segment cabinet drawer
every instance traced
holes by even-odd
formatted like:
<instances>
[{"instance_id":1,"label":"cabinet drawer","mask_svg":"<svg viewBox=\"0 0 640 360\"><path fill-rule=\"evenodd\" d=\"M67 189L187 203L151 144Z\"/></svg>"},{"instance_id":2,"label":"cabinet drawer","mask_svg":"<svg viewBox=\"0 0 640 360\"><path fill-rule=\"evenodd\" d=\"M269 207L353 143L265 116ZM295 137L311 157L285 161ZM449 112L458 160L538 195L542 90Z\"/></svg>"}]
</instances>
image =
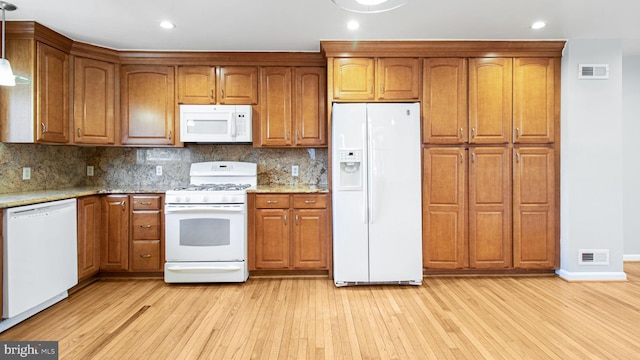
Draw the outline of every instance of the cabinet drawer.
<instances>
[{"instance_id":1,"label":"cabinet drawer","mask_svg":"<svg viewBox=\"0 0 640 360\"><path fill-rule=\"evenodd\" d=\"M256 195L255 208L289 208L289 195Z\"/></svg>"},{"instance_id":2,"label":"cabinet drawer","mask_svg":"<svg viewBox=\"0 0 640 360\"><path fill-rule=\"evenodd\" d=\"M161 237L161 213L158 211L152 211L148 212L137 212L132 215L132 240L159 240Z\"/></svg>"},{"instance_id":3,"label":"cabinet drawer","mask_svg":"<svg viewBox=\"0 0 640 360\"><path fill-rule=\"evenodd\" d=\"M161 195L132 195L133 210L160 210L161 206Z\"/></svg>"},{"instance_id":4,"label":"cabinet drawer","mask_svg":"<svg viewBox=\"0 0 640 360\"><path fill-rule=\"evenodd\" d=\"M162 270L162 267L160 253L160 240L155 240L153 241L133 241L131 263L132 270L152 271L157 271Z\"/></svg>"},{"instance_id":5,"label":"cabinet drawer","mask_svg":"<svg viewBox=\"0 0 640 360\"><path fill-rule=\"evenodd\" d=\"M294 208L326 208L327 204L327 195L309 194L302 195L293 195L294 201Z\"/></svg>"}]
</instances>

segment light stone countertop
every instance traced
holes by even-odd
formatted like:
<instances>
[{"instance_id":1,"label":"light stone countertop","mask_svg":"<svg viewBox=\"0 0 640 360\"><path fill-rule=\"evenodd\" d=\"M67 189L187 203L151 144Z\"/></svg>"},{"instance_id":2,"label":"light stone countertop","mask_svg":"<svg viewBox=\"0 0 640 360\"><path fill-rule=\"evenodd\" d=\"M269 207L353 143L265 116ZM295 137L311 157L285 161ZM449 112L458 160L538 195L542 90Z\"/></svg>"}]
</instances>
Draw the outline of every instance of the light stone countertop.
<instances>
[{"instance_id":1,"label":"light stone countertop","mask_svg":"<svg viewBox=\"0 0 640 360\"><path fill-rule=\"evenodd\" d=\"M247 192L254 193L328 193L328 185L311 185L307 184L287 185L282 184L266 185L261 185L259 184L256 189L248 189Z\"/></svg>"},{"instance_id":2,"label":"light stone countertop","mask_svg":"<svg viewBox=\"0 0 640 360\"><path fill-rule=\"evenodd\" d=\"M66 199L92 195L115 194L148 193L163 193L173 188L135 187L123 185L106 188L102 187L77 187L61 189L21 192L0 194L0 209ZM249 192L262 193L280 193L284 192L297 193L328 193L328 189L327 185L310 185L306 184L298 185L258 185L257 189L250 189Z\"/></svg>"},{"instance_id":3,"label":"light stone countertop","mask_svg":"<svg viewBox=\"0 0 640 360\"><path fill-rule=\"evenodd\" d=\"M33 204L79 197L100 194L117 194L140 193L164 193L167 189L123 186L111 187L113 188L95 187L79 187L60 189L10 193L0 194L0 208L6 208Z\"/></svg>"}]
</instances>

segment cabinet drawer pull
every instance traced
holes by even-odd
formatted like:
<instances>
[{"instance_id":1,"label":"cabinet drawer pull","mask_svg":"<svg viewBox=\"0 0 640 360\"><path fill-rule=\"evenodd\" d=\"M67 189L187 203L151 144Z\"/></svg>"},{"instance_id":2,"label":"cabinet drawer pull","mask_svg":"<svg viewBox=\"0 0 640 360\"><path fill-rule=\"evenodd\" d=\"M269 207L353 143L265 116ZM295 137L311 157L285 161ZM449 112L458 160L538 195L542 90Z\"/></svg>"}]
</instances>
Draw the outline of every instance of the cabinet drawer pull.
<instances>
[{"instance_id":1,"label":"cabinet drawer pull","mask_svg":"<svg viewBox=\"0 0 640 360\"><path fill-rule=\"evenodd\" d=\"M463 138L463 128L460 128L459 131L459 138Z\"/></svg>"},{"instance_id":2,"label":"cabinet drawer pull","mask_svg":"<svg viewBox=\"0 0 640 360\"><path fill-rule=\"evenodd\" d=\"M225 96L224 89L221 89L221 97L223 100Z\"/></svg>"},{"instance_id":3,"label":"cabinet drawer pull","mask_svg":"<svg viewBox=\"0 0 640 360\"><path fill-rule=\"evenodd\" d=\"M141 205L150 205L153 203L149 201L142 201L138 203Z\"/></svg>"},{"instance_id":4,"label":"cabinet drawer pull","mask_svg":"<svg viewBox=\"0 0 640 360\"><path fill-rule=\"evenodd\" d=\"M121 204L122 211L125 211L125 201L122 201Z\"/></svg>"},{"instance_id":5,"label":"cabinet drawer pull","mask_svg":"<svg viewBox=\"0 0 640 360\"><path fill-rule=\"evenodd\" d=\"M42 121L41 126L42 130L41 133L44 134L47 132L47 128L45 123L43 122Z\"/></svg>"},{"instance_id":6,"label":"cabinet drawer pull","mask_svg":"<svg viewBox=\"0 0 640 360\"><path fill-rule=\"evenodd\" d=\"M82 133L81 128L77 128L77 135L79 138L82 137Z\"/></svg>"},{"instance_id":7,"label":"cabinet drawer pull","mask_svg":"<svg viewBox=\"0 0 640 360\"><path fill-rule=\"evenodd\" d=\"M276 200L267 200L267 204L276 204L279 202Z\"/></svg>"},{"instance_id":8,"label":"cabinet drawer pull","mask_svg":"<svg viewBox=\"0 0 640 360\"><path fill-rule=\"evenodd\" d=\"M139 226L142 228L151 228L152 225L148 224L144 224Z\"/></svg>"},{"instance_id":9,"label":"cabinet drawer pull","mask_svg":"<svg viewBox=\"0 0 640 360\"><path fill-rule=\"evenodd\" d=\"M167 140L172 140L172 132L173 131L169 130L167 138L169 139Z\"/></svg>"},{"instance_id":10,"label":"cabinet drawer pull","mask_svg":"<svg viewBox=\"0 0 640 360\"><path fill-rule=\"evenodd\" d=\"M295 220L296 226L299 222L299 217L297 214L295 217Z\"/></svg>"},{"instance_id":11,"label":"cabinet drawer pull","mask_svg":"<svg viewBox=\"0 0 640 360\"><path fill-rule=\"evenodd\" d=\"M476 129L474 126L471 131L471 137L474 138L476 137Z\"/></svg>"},{"instance_id":12,"label":"cabinet drawer pull","mask_svg":"<svg viewBox=\"0 0 640 360\"><path fill-rule=\"evenodd\" d=\"M316 204L316 200L305 200L305 204Z\"/></svg>"},{"instance_id":13,"label":"cabinet drawer pull","mask_svg":"<svg viewBox=\"0 0 640 360\"><path fill-rule=\"evenodd\" d=\"M284 225L287 225L287 217L285 214L284 219Z\"/></svg>"},{"instance_id":14,"label":"cabinet drawer pull","mask_svg":"<svg viewBox=\"0 0 640 360\"><path fill-rule=\"evenodd\" d=\"M210 98L213 98L214 96L214 91L212 88L210 91Z\"/></svg>"},{"instance_id":15,"label":"cabinet drawer pull","mask_svg":"<svg viewBox=\"0 0 640 360\"><path fill-rule=\"evenodd\" d=\"M150 258L153 256L150 254L140 254L140 257L143 258L148 259L146 258Z\"/></svg>"},{"instance_id":16,"label":"cabinet drawer pull","mask_svg":"<svg viewBox=\"0 0 640 360\"><path fill-rule=\"evenodd\" d=\"M385 90L385 88L384 84L385 83L381 84L380 89L381 94L384 94Z\"/></svg>"},{"instance_id":17,"label":"cabinet drawer pull","mask_svg":"<svg viewBox=\"0 0 640 360\"><path fill-rule=\"evenodd\" d=\"M516 128L516 137L520 137L520 129L518 128Z\"/></svg>"}]
</instances>

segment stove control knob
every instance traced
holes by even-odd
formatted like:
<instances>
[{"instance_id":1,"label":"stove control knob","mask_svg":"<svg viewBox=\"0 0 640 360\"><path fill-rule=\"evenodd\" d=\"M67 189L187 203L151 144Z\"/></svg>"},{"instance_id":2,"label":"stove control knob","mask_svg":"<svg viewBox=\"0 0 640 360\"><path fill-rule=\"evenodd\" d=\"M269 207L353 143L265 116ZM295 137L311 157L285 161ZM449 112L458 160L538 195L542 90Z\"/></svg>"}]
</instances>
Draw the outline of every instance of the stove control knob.
<instances>
[{"instance_id":1,"label":"stove control knob","mask_svg":"<svg viewBox=\"0 0 640 360\"><path fill-rule=\"evenodd\" d=\"M202 199L201 203L202 201L202 203L206 203L208 202L208 198L207 196L203 196Z\"/></svg>"},{"instance_id":2,"label":"stove control knob","mask_svg":"<svg viewBox=\"0 0 640 360\"><path fill-rule=\"evenodd\" d=\"M186 202L190 202L190 198L187 196L186 195L184 201Z\"/></svg>"},{"instance_id":3,"label":"stove control knob","mask_svg":"<svg viewBox=\"0 0 640 360\"><path fill-rule=\"evenodd\" d=\"M178 203L182 201L180 200L182 200L180 196L175 196L171 201Z\"/></svg>"}]
</instances>

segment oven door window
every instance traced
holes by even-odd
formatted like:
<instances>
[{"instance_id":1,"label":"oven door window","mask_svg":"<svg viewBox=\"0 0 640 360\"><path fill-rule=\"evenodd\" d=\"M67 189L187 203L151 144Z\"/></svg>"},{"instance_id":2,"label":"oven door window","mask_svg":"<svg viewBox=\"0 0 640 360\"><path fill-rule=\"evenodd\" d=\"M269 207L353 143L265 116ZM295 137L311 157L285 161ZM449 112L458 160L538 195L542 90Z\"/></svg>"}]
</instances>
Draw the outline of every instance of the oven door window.
<instances>
[{"instance_id":1,"label":"oven door window","mask_svg":"<svg viewBox=\"0 0 640 360\"><path fill-rule=\"evenodd\" d=\"M228 246L231 242L231 222L229 219L209 218L197 218L193 219L180 219L180 232L179 239L181 246L194 246L199 247L222 246Z\"/></svg>"}]
</instances>

